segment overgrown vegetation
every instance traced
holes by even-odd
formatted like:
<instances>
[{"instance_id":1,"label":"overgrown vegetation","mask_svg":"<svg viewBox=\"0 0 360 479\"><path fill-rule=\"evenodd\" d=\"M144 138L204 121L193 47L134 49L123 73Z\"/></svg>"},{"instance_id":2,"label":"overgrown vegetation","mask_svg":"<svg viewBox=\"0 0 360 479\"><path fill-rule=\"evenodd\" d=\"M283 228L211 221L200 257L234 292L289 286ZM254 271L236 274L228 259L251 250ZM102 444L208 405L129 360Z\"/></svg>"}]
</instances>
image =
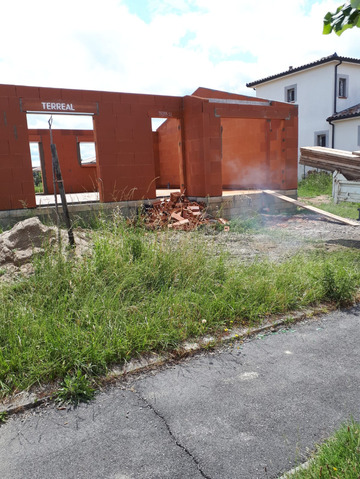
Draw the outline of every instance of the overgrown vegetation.
<instances>
[{"instance_id":1,"label":"overgrown vegetation","mask_svg":"<svg viewBox=\"0 0 360 479\"><path fill-rule=\"evenodd\" d=\"M33 175L34 183L35 193L43 193L43 186L42 179L42 175L40 171L34 171L33 169Z\"/></svg>"},{"instance_id":2,"label":"overgrown vegetation","mask_svg":"<svg viewBox=\"0 0 360 479\"><path fill-rule=\"evenodd\" d=\"M62 403L68 403L76 405L80 402L87 402L91 400L94 396L95 390L91 386L90 382L86 374L82 374L81 370L77 370L75 374L72 375L68 374L64 379L57 393L56 397L56 401Z\"/></svg>"},{"instance_id":3,"label":"overgrown vegetation","mask_svg":"<svg viewBox=\"0 0 360 479\"><path fill-rule=\"evenodd\" d=\"M315 172L309 172L305 178L299 182L298 187L298 196L311 198L322 195L332 196L332 175L326 172Z\"/></svg>"},{"instance_id":4,"label":"overgrown vegetation","mask_svg":"<svg viewBox=\"0 0 360 479\"><path fill-rule=\"evenodd\" d=\"M360 423L352 421L342 427L334 436L319 447L312 461L307 469L300 469L295 473L288 477L294 479L356 479L360 477Z\"/></svg>"},{"instance_id":5,"label":"overgrown vegetation","mask_svg":"<svg viewBox=\"0 0 360 479\"><path fill-rule=\"evenodd\" d=\"M127 360L147 351L171 350L187 339L201 336L206 333L219 334L235 325L257 324L270 314L290 311L308 304L326 300L342 304L352 300L360 284L360 269L359 254L357 250L329 253L321 250L310 254L301 254L278 264L267 261L241 265L228 262L225 255L210 251L202 235L172 234L149 232L140 227L129 227L124 220L115 217L114 221L104 222L93 233L93 253L78 259L65 256L51 251L35 260L35 275L13 284L1 284L0 289L0 386L2 395L40 383L66 378L63 387L64 398L81 383L83 374L88 379L105 372L111 364Z\"/></svg>"},{"instance_id":6,"label":"overgrown vegetation","mask_svg":"<svg viewBox=\"0 0 360 479\"><path fill-rule=\"evenodd\" d=\"M324 172L312 172L307 175L307 177L299 182L298 189L298 197L313 198L320 196L327 196L321 203L317 202L316 204L310 200L309 203L319 208L342 217L353 219L359 219L359 213L360 203L342 202L335 204L333 203L332 192L332 178L331 174Z\"/></svg>"}]
</instances>

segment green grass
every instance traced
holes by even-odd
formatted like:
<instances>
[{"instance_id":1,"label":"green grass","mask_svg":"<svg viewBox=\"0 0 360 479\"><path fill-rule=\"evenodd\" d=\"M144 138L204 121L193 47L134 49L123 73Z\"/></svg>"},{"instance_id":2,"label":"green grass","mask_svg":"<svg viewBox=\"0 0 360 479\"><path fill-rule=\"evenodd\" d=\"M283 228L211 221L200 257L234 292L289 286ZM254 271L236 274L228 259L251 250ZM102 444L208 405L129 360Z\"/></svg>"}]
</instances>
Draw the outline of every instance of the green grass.
<instances>
[{"instance_id":1,"label":"green grass","mask_svg":"<svg viewBox=\"0 0 360 479\"><path fill-rule=\"evenodd\" d=\"M310 465L307 469L299 470L288 478L295 479L358 479L360 476L360 423L352 421L338 429L334 436L319 447Z\"/></svg>"},{"instance_id":2,"label":"green grass","mask_svg":"<svg viewBox=\"0 0 360 479\"><path fill-rule=\"evenodd\" d=\"M326 172L314 172L308 174L305 179L301 180L298 185L298 196L311 198L322 195L332 196L332 175Z\"/></svg>"},{"instance_id":3,"label":"green grass","mask_svg":"<svg viewBox=\"0 0 360 479\"><path fill-rule=\"evenodd\" d=\"M314 198L318 196L328 196L327 200L320 203L319 202L313 203L310 199L309 203L323 210L342 217L353 219L359 219L359 213L360 203L342 202L338 204L333 204L332 193L332 175L325 172L315 172L310 174L304 179L299 182L298 189L298 196L302 198Z\"/></svg>"},{"instance_id":4,"label":"green grass","mask_svg":"<svg viewBox=\"0 0 360 479\"><path fill-rule=\"evenodd\" d=\"M75 374L71 375L67 375L64 379L56 395L56 401L62 403L67 403L71 404L76 405L80 402L87 402L93 399L95 391L91 386L90 382L86 374L84 374L78 369Z\"/></svg>"},{"instance_id":5,"label":"green grass","mask_svg":"<svg viewBox=\"0 0 360 479\"><path fill-rule=\"evenodd\" d=\"M105 223L93 232L94 243L93 252L79 259L65 259L64 255L49 251L35 260L35 275L13 284L0 284L0 389L2 396L41 383L73 376L79 371L88 378L103 374L111 364L128 360L144 352L174 349L184 340L201 336L206 333L219 334L233 325L255 325L271 314L294 310L308 304L323 301L333 301L340 305L351 301L360 285L360 269L359 252L355 250L330 253L321 250L310 254L300 254L282 263L256 262L249 265L230 264L224 255L217 255L211 251L201 235L171 234L148 232L141 228L128 227L123 220Z\"/></svg>"},{"instance_id":6,"label":"green grass","mask_svg":"<svg viewBox=\"0 0 360 479\"><path fill-rule=\"evenodd\" d=\"M337 204L332 203L332 197L329 202L319 203L316 204L317 207L324 210L342 217L353 219L359 219L359 213L358 208L360 208L360 203L341 202Z\"/></svg>"}]
</instances>

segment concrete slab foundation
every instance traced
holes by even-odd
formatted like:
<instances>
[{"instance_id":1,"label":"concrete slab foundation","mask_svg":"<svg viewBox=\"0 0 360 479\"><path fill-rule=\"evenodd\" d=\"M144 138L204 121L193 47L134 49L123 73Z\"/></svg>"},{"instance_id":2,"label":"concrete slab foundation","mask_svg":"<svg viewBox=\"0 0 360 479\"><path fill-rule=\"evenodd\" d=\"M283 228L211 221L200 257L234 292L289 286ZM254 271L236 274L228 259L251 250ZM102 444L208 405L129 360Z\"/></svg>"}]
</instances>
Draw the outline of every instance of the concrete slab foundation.
<instances>
[{"instance_id":1,"label":"concrete slab foundation","mask_svg":"<svg viewBox=\"0 0 360 479\"><path fill-rule=\"evenodd\" d=\"M209 214L215 217L221 217L226 219L245 218L257 213L293 213L297 210L293 205L265 194L260 190L238 190L234 191L224 191L222 196L214 197L189 197L190 200L205 203ZM100 214L111 215L115 210L119 210L124 217L128 218L138 214L144 207L149 206L156 200L140 200L105 203L98 202L96 193L86 193L82 194L68 195L68 207L72 220L81 220L86 222L96 218ZM35 208L28 208L13 210L0 211L0 228L5 229L11 227L16 223L30 217L38 216L42 222L56 222L56 212L54 204L54 197L48 197L45 201ZM173 190L157 190L157 199L168 197ZM297 189L282 191L281 193L292 198L297 199ZM62 209L60 205L59 210L62 215Z\"/></svg>"}]
</instances>

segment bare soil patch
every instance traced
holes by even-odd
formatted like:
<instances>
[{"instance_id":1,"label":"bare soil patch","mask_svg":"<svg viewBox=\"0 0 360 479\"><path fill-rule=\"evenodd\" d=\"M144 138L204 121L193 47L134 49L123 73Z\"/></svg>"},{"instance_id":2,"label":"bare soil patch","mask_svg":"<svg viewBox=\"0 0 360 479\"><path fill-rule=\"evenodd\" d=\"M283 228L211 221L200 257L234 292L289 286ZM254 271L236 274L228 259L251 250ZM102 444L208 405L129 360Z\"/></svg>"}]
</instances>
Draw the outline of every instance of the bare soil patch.
<instances>
[{"instance_id":1,"label":"bare soil patch","mask_svg":"<svg viewBox=\"0 0 360 479\"><path fill-rule=\"evenodd\" d=\"M360 248L360 227L350 226L326 219L320 215L301 213L293 216L277 215L262 215L263 225L259 231L240 234L232 231L215 233L207 238L208 243L213 245L218 252L222 251L228 252L232 260L243 262L259 259L268 259L272 261L281 261L301 251L320 249L327 251L344 248Z\"/></svg>"}]
</instances>

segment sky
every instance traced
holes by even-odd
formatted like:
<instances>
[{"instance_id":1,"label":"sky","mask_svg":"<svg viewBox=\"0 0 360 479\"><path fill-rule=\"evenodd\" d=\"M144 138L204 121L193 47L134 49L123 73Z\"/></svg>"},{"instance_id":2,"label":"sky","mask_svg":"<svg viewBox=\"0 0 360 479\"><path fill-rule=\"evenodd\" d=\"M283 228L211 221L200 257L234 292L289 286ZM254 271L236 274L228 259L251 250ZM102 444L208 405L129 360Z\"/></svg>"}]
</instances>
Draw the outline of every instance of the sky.
<instances>
[{"instance_id":1,"label":"sky","mask_svg":"<svg viewBox=\"0 0 360 479\"><path fill-rule=\"evenodd\" d=\"M92 0L18 0L3 2L0 35L0 83L10 84L173 95L190 94L199 86L252 95L254 91L246 87L246 83L286 70L291 65L295 67L334 53L344 56L360 57L360 29L349 30L340 37L334 35L322 36L322 20L327 11L336 9L342 0L309 1L305 0Z\"/></svg>"},{"instance_id":2,"label":"sky","mask_svg":"<svg viewBox=\"0 0 360 479\"><path fill-rule=\"evenodd\" d=\"M290 65L294 67L308 63L337 52L341 56L360 58L360 29L347 30L341 37L334 35L322 35L322 20L327 11L335 11L341 0L119 0L18 0L3 2L0 35L0 83L49 87L174 95L189 95L200 86L254 96L254 90L247 88L246 83L287 70ZM78 119L78 127L87 127ZM32 126L42 126L35 119Z\"/></svg>"}]
</instances>

